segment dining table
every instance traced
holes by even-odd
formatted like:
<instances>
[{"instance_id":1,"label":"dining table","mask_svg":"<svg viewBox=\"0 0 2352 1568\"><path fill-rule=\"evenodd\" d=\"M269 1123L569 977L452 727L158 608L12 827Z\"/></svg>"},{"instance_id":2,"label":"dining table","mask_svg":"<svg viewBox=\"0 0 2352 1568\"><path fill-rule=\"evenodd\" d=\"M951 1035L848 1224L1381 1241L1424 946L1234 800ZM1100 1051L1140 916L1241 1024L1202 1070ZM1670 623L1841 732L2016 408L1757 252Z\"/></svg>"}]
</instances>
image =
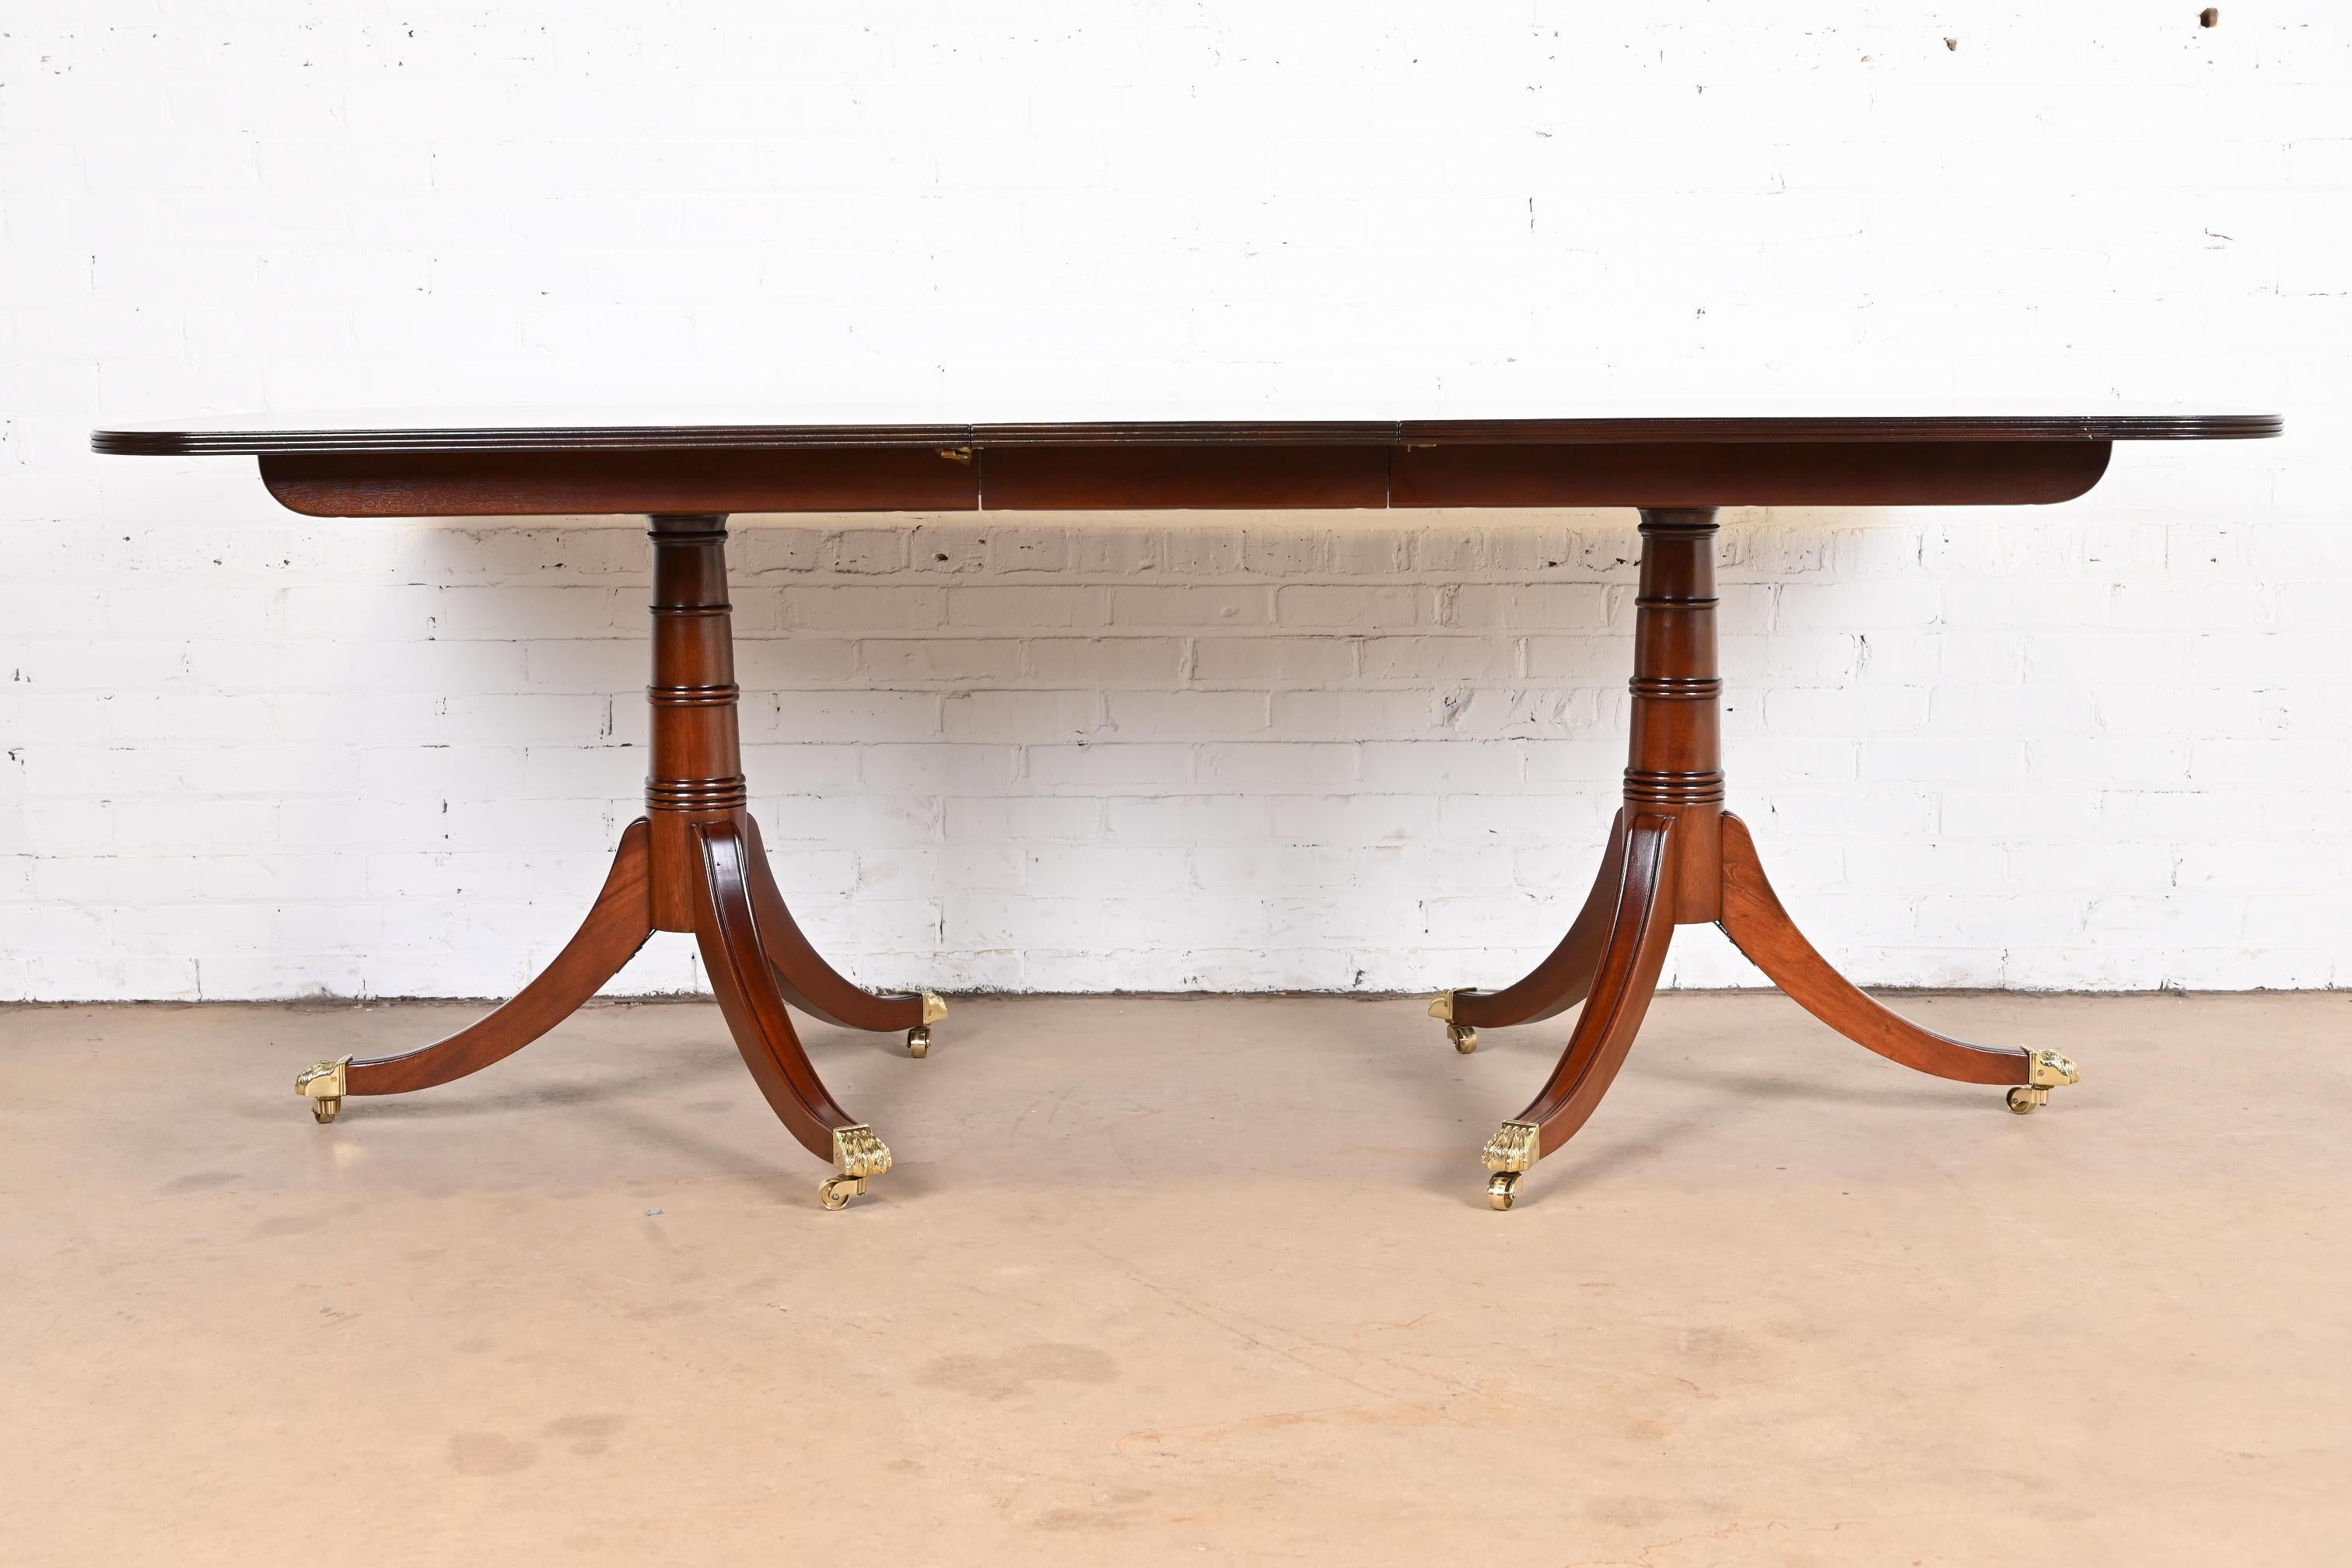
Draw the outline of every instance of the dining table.
<instances>
[{"instance_id":1,"label":"dining table","mask_svg":"<svg viewBox=\"0 0 2352 1568\"><path fill-rule=\"evenodd\" d=\"M726 554L730 517L777 514L1153 510L1170 518L1242 510L1622 508L1637 512L1640 547L1622 795L1589 897L1546 958L1507 985L1443 990L1429 1007L1458 1052L1475 1051L1479 1032L1533 1023L1582 1004L1553 1070L1479 1151L1491 1206L1510 1209L1525 1175L1591 1118L1632 1049L1677 927L1712 922L1789 997L1853 1042L1919 1073L2001 1089L2010 1110L2030 1114L2081 1073L2056 1051L1956 1040L1907 1020L1859 990L1807 940L1774 892L1749 826L1727 808L1715 572L1720 509L2053 505L2082 497L2102 479L2116 443L2276 437L2277 416L2176 411L1711 413L1696 410L1494 418L1192 419L977 424L315 416L189 420L102 428L91 439L102 455L252 458L268 495L294 512L327 519L642 514L651 540L649 753L644 814L620 833L609 873L575 932L541 973L499 1007L446 1038L394 1056L319 1061L296 1079L319 1123L334 1122L347 1098L421 1091L478 1072L534 1041L593 996L656 931L693 936L730 1033L758 1089L793 1137L830 1167L818 1195L835 1210L891 1168L890 1147L827 1091L793 1027L792 1010L850 1029L898 1032L919 1058L949 1009L934 992L875 993L843 976L804 936L769 868L742 769Z\"/></svg>"}]
</instances>

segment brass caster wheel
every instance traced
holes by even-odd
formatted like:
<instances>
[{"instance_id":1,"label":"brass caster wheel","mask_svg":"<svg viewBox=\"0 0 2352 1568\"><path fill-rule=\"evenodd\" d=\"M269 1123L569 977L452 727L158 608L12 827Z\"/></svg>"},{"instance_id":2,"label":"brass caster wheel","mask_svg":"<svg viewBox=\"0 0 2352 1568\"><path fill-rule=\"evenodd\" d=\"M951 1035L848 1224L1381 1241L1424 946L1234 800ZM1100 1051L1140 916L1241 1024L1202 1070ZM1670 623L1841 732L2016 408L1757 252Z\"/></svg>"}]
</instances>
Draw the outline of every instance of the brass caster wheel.
<instances>
[{"instance_id":1,"label":"brass caster wheel","mask_svg":"<svg viewBox=\"0 0 2352 1568\"><path fill-rule=\"evenodd\" d=\"M866 1192L866 1181L863 1176L835 1175L824 1180L820 1186L820 1203L826 1211L838 1211L845 1207L853 1197Z\"/></svg>"},{"instance_id":2,"label":"brass caster wheel","mask_svg":"<svg viewBox=\"0 0 2352 1568\"><path fill-rule=\"evenodd\" d=\"M925 991L920 993L922 1006L922 1016L920 1024L908 1032L907 1047L910 1056L919 1058L927 1056L931 1041L930 1026L943 1019L949 1011L947 1003L934 992Z\"/></svg>"},{"instance_id":3,"label":"brass caster wheel","mask_svg":"<svg viewBox=\"0 0 2352 1568\"><path fill-rule=\"evenodd\" d=\"M1514 1121L1505 1122L1488 1141L1482 1152L1482 1163L1491 1173L1487 1187L1489 1205L1499 1212L1511 1209L1519 1179L1538 1159L1539 1127L1535 1123Z\"/></svg>"},{"instance_id":4,"label":"brass caster wheel","mask_svg":"<svg viewBox=\"0 0 2352 1568\"><path fill-rule=\"evenodd\" d=\"M1439 994L1429 1005L1428 1015L1445 1023L1447 1037L1458 1053L1466 1055L1476 1051L1478 1042L1475 1027L1454 1021L1454 992L1450 990Z\"/></svg>"},{"instance_id":5,"label":"brass caster wheel","mask_svg":"<svg viewBox=\"0 0 2352 1568\"><path fill-rule=\"evenodd\" d=\"M2072 1059L2055 1051L2042 1050L2032 1052L2028 1061L2028 1082L2009 1089L2006 1098L2008 1107L2013 1114L2027 1115L2048 1104L2050 1089L2079 1083L2079 1069Z\"/></svg>"},{"instance_id":6,"label":"brass caster wheel","mask_svg":"<svg viewBox=\"0 0 2352 1568\"><path fill-rule=\"evenodd\" d=\"M345 1090L346 1069L353 1058L348 1056L315 1064L298 1075L296 1085L298 1093L310 1098L315 1121L323 1125L332 1122L339 1113Z\"/></svg>"}]
</instances>

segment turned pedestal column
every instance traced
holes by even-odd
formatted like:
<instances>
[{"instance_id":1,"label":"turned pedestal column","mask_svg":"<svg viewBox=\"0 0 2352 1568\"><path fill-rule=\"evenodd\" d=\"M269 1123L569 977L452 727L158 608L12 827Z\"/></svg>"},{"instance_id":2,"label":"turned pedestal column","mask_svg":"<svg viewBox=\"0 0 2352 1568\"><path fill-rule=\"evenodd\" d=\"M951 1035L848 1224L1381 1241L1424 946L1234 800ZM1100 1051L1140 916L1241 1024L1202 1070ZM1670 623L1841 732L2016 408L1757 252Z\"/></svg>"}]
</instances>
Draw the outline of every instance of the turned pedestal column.
<instances>
[{"instance_id":1,"label":"turned pedestal column","mask_svg":"<svg viewBox=\"0 0 2352 1568\"><path fill-rule=\"evenodd\" d=\"M833 1100L810 1061L786 1012L787 1003L828 1022L861 1030L906 1030L909 1052L921 1058L946 1005L934 994L877 994L862 990L826 964L797 927L775 883L745 802L722 514L654 515L649 773L646 786L646 814L624 830L607 881L580 929L547 969L507 1004L456 1036L400 1056L318 1063L297 1079L320 1122L333 1121L346 1095L391 1094L434 1087L476 1072L531 1043L591 997L657 930L694 934L733 1039L763 1095L793 1137L836 1170L820 1189L825 1206L837 1209L891 1165L888 1147Z\"/></svg>"},{"instance_id":2,"label":"turned pedestal column","mask_svg":"<svg viewBox=\"0 0 2352 1568\"><path fill-rule=\"evenodd\" d=\"M1459 1051L1475 1051L1478 1029L1533 1022L1585 1003L1558 1063L1534 1100L1493 1136L1483 1152L1493 1206L1509 1209L1522 1174L1571 1137L1597 1109L1630 1050L1657 982L1675 925L1717 922L1758 967L1815 1016L1867 1047L1915 1069L1948 1079L2010 1087L2006 1104L2021 1115L2046 1103L2050 1088L2078 1081L2074 1065L2054 1052L1969 1045L1920 1027L1886 1010L1839 975L1799 931L1769 889L1745 823L1725 810L1714 562L1717 519L1714 508L1643 509L1629 749L1622 801L1597 883L1564 939L1527 977L1499 991L1446 991L1431 1006Z\"/></svg>"}]
</instances>

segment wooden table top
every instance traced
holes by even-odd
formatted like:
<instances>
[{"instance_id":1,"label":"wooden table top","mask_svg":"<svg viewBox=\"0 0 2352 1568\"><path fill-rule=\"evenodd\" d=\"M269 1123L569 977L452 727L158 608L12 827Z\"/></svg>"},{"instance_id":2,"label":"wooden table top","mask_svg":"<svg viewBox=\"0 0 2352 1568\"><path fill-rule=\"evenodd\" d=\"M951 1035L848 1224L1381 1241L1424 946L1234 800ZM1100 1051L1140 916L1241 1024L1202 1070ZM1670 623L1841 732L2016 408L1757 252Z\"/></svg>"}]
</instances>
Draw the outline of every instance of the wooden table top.
<instances>
[{"instance_id":1,"label":"wooden table top","mask_svg":"<svg viewBox=\"0 0 2352 1568\"><path fill-rule=\"evenodd\" d=\"M1551 417L1283 420L1151 420L996 424L504 419L367 422L296 418L191 422L96 431L93 447L115 455L255 457L269 492L290 510L318 516L510 516L629 513L1461 508L1622 506L2032 504L2069 500L2096 484L2116 441L2251 438L2280 434L2278 416L2179 411L1654 414L1605 410Z\"/></svg>"},{"instance_id":2,"label":"wooden table top","mask_svg":"<svg viewBox=\"0 0 2352 1568\"><path fill-rule=\"evenodd\" d=\"M2276 437L2284 427L2278 416L2163 410L2145 412L1683 415L1602 414L1562 417L1285 420L1167 420L977 424L922 423L585 422L536 417L485 423L361 424L298 416L152 423L101 429L92 435L93 450L112 455L190 456L340 452L535 452L1048 446L1104 447L1578 445L1686 443L1836 444L1936 441L2076 441L2231 439Z\"/></svg>"}]
</instances>

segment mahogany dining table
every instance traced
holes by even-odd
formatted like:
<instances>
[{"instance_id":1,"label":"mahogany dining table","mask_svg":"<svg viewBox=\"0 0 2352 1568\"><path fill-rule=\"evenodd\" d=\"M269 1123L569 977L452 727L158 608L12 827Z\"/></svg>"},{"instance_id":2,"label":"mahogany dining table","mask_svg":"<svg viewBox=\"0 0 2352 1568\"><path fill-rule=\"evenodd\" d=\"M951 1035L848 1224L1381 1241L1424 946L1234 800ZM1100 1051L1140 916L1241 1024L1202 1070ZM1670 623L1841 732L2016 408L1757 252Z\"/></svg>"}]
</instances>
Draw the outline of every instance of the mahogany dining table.
<instances>
[{"instance_id":1,"label":"mahogany dining table","mask_svg":"<svg viewBox=\"0 0 2352 1568\"><path fill-rule=\"evenodd\" d=\"M320 518L646 514L652 542L650 752L645 814L622 832L609 876L577 931L545 970L502 1006L446 1039L393 1057L319 1062L296 1080L320 1123L333 1121L346 1097L411 1092L459 1079L521 1049L587 1001L657 930L694 935L740 1057L784 1127L833 1170L819 1195L835 1209L891 1167L890 1149L826 1090L793 1030L789 1007L851 1029L901 1031L919 1058L947 1007L936 994L871 994L834 970L802 934L769 869L741 769L725 550L730 514L1033 510L1627 507L1639 510L1640 553L1629 744L1622 801L1589 899L1549 957L1510 985L1444 991L1430 1007L1458 1051L1475 1051L1478 1031L1543 1020L1583 1002L1559 1059L1531 1101L1484 1145L1489 1204L1509 1209L1523 1174L1575 1133L1599 1105L1633 1043L1676 926L1712 921L1788 995L1853 1042L1920 1073L2005 1089L2008 1108L2027 1114L2080 1075L2053 1050L1969 1044L1905 1021L1843 978L1802 935L1772 891L1748 826L1725 808L1713 556L1719 508L2052 504L2081 497L2102 478L2115 442L2272 437L2283 422L2271 415L2067 413L1006 424L352 424L282 419L191 422L96 431L100 454L256 458L263 485L287 509Z\"/></svg>"}]
</instances>

